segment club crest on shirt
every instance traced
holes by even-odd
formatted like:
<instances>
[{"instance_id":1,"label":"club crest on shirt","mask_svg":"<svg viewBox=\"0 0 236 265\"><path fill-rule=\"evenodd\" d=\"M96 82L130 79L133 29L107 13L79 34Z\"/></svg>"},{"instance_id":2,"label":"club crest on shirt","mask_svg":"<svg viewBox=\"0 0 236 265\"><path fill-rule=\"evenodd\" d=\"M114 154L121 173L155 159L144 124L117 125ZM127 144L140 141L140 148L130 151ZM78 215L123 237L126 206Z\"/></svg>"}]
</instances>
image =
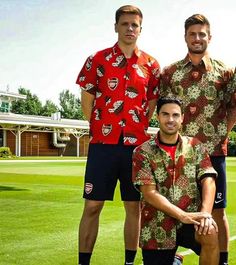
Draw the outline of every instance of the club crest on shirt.
<instances>
[{"instance_id":1,"label":"club crest on shirt","mask_svg":"<svg viewBox=\"0 0 236 265\"><path fill-rule=\"evenodd\" d=\"M112 130L112 125L110 124L103 124L102 129L102 134L105 136L109 135Z\"/></svg>"},{"instance_id":2,"label":"club crest on shirt","mask_svg":"<svg viewBox=\"0 0 236 265\"><path fill-rule=\"evenodd\" d=\"M107 84L109 88L109 89L114 90L116 89L119 83L119 82L118 78L114 77L112 78L107 80Z\"/></svg>"},{"instance_id":3,"label":"club crest on shirt","mask_svg":"<svg viewBox=\"0 0 236 265\"><path fill-rule=\"evenodd\" d=\"M193 71L192 74L193 79L197 79L199 76L199 72L197 71Z\"/></svg>"},{"instance_id":4,"label":"club crest on shirt","mask_svg":"<svg viewBox=\"0 0 236 265\"><path fill-rule=\"evenodd\" d=\"M92 192L93 188L93 184L91 183L85 183L85 189L84 190L86 194L90 194Z\"/></svg>"}]
</instances>

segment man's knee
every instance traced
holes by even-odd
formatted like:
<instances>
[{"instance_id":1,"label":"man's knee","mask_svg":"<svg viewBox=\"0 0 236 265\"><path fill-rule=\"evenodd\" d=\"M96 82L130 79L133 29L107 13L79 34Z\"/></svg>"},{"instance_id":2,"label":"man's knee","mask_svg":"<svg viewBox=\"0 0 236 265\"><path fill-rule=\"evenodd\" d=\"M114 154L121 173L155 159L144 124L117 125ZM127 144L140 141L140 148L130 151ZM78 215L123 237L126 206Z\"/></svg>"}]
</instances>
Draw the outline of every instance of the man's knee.
<instances>
[{"instance_id":1,"label":"man's knee","mask_svg":"<svg viewBox=\"0 0 236 265\"><path fill-rule=\"evenodd\" d=\"M89 216L91 217L99 215L103 207L104 203L103 201L96 201L86 200L85 202L83 215Z\"/></svg>"},{"instance_id":2,"label":"man's knee","mask_svg":"<svg viewBox=\"0 0 236 265\"><path fill-rule=\"evenodd\" d=\"M211 232L211 234L205 234L207 235L200 234L202 235L196 234L196 240L200 243L202 248L206 247L209 248L215 248L217 247L218 249L218 232L217 234L216 229L212 229Z\"/></svg>"},{"instance_id":3,"label":"man's knee","mask_svg":"<svg viewBox=\"0 0 236 265\"><path fill-rule=\"evenodd\" d=\"M125 210L127 215L132 216L139 217L141 209L140 208L140 202L138 201L125 201L124 204Z\"/></svg>"}]
</instances>

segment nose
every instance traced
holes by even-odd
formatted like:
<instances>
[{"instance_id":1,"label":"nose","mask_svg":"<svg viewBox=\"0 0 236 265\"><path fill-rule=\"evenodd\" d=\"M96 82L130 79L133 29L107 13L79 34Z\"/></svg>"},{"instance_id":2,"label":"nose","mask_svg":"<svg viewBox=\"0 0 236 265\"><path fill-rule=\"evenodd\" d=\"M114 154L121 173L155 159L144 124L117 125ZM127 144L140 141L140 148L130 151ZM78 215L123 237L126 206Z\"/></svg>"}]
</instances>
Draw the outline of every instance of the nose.
<instances>
[{"instance_id":1,"label":"nose","mask_svg":"<svg viewBox=\"0 0 236 265\"><path fill-rule=\"evenodd\" d=\"M200 38L200 34L197 33L195 36L196 41L197 40L198 40L202 39Z\"/></svg>"},{"instance_id":2,"label":"nose","mask_svg":"<svg viewBox=\"0 0 236 265\"><path fill-rule=\"evenodd\" d=\"M128 30L131 31L133 30L133 28L132 24L129 24L128 26Z\"/></svg>"}]
</instances>

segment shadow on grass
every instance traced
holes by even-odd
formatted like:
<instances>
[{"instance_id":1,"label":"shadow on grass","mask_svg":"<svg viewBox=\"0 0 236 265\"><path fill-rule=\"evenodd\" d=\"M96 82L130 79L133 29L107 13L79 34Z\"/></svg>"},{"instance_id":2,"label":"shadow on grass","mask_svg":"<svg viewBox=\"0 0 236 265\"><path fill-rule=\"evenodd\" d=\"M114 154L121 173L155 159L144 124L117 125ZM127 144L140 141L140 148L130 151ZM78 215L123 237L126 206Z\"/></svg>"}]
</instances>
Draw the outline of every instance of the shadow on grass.
<instances>
[{"instance_id":1,"label":"shadow on grass","mask_svg":"<svg viewBox=\"0 0 236 265\"><path fill-rule=\"evenodd\" d=\"M28 189L23 189L7 186L0 186L0 192L5 191L25 191Z\"/></svg>"}]
</instances>

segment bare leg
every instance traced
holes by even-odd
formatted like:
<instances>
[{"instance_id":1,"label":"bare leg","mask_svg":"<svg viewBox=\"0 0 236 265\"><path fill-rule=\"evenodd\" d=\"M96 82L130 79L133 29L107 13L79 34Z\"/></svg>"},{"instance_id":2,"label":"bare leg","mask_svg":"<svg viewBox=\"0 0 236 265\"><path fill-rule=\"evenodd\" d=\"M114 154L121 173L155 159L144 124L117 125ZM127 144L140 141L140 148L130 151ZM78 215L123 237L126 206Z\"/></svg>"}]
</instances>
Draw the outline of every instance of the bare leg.
<instances>
[{"instance_id":1,"label":"bare leg","mask_svg":"<svg viewBox=\"0 0 236 265\"><path fill-rule=\"evenodd\" d=\"M125 249L130 250L137 250L138 246L139 235L140 227L140 203L135 201L125 201L124 204L126 215L124 226L124 233Z\"/></svg>"},{"instance_id":2,"label":"bare leg","mask_svg":"<svg viewBox=\"0 0 236 265\"><path fill-rule=\"evenodd\" d=\"M103 201L99 201L85 200L84 208L82 217L80 222L79 231L79 252L90 253L92 253L96 240L98 232L99 222L99 217L104 204L104 202Z\"/></svg>"},{"instance_id":3,"label":"bare leg","mask_svg":"<svg viewBox=\"0 0 236 265\"><path fill-rule=\"evenodd\" d=\"M229 248L229 226L227 217L225 211L225 209L221 208L223 209L214 209L212 213L213 217L216 222L218 226L219 232L218 231L219 239L219 244L220 252L228 252Z\"/></svg>"},{"instance_id":4,"label":"bare leg","mask_svg":"<svg viewBox=\"0 0 236 265\"><path fill-rule=\"evenodd\" d=\"M218 265L219 263L219 250L218 235L219 234L214 231L212 231L212 234L202 235L198 235L196 232L196 239L201 245L201 251L199 260L199 264L202 265Z\"/></svg>"}]
</instances>

